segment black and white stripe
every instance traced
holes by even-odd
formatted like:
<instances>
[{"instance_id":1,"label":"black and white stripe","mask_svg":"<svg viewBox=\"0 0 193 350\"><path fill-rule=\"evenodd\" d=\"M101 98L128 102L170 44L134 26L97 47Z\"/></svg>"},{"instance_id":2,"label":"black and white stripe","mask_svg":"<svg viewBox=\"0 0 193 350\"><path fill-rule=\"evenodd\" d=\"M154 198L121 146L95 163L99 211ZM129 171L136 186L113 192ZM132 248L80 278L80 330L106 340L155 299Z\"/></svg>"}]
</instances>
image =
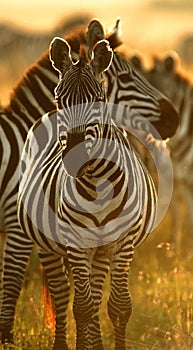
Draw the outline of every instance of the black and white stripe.
<instances>
[{"instance_id":1,"label":"black and white stripe","mask_svg":"<svg viewBox=\"0 0 193 350\"><path fill-rule=\"evenodd\" d=\"M27 133L32 124L44 113L54 107L53 100L54 89L59 77L52 68L47 54L45 54L30 68L18 84L13 92L8 106L1 109L0 116L0 165L1 172L0 193L0 210L1 214L0 227L2 233L5 234L5 239L3 261L2 291L1 300L0 327L2 334L2 343L7 339L12 342L12 333L16 304L21 288L24 274L33 244L23 233L17 219L17 199L19 180L19 162L22 150Z\"/></svg>"},{"instance_id":2,"label":"black and white stripe","mask_svg":"<svg viewBox=\"0 0 193 350\"><path fill-rule=\"evenodd\" d=\"M48 58L48 54L44 54L30 69L18 84L12 95L9 106L2 109L0 118L1 128L1 142L0 146L2 150L1 167L1 172L2 186L0 187L1 197L1 213L3 213L0 225L1 231L5 232L6 236L4 255L4 264L2 304L0 322L0 329L3 334L2 339L6 338L11 339L10 335L13 325L15 306L21 287L26 264L32 247L31 241L24 237L17 220L16 213L16 200L18 188L19 169L18 168L19 159L26 135L33 122L46 112L53 109L53 102L54 96L53 91L58 79L56 72L53 69ZM166 98L158 92L146 82L134 71L129 62L119 54L115 54L112 63L112 71L104 72L104 74L110 96L110 101L115 104L119 103L123 106L128 105L133 111L138 109L147 118L147 111L149 107L148 117L154 119L158 132L163 136L167 137L171 135L171 129L174 133L177 123L177 116L173 109L169 116L168 111L171 111L170 104ZM71 37L70 41L75 52L79 46L80 42L86 42L85 32L81 32ZM125 110L123 107L120 113L114 113L112 117L118 116L118 123L131 127L131 118L127 120ZM115 32L109 40L112 40L112 47L115 47L114 39L116 35L116 29ZM143 126L140 119L135 118L133 121L139 120L139 124L135 127ZM123 89L118 95L114 87ZM142 82L142 94L140 94L140 78ZM141 108L141 100L144 106L147 100L146 108ZM170 117L174 126L170 129ZM125 89L128 89L128 97L125 93ZM45 259L46 262L49 266L49 259ZM68 290L68 285L63 289ZM124 74L121 73L124 66ZM62 270L62 266L57 268ZM163 105L161 101L165 101ZM164 126L164 133L162 126Z\"/></svg>"}]
</instances>

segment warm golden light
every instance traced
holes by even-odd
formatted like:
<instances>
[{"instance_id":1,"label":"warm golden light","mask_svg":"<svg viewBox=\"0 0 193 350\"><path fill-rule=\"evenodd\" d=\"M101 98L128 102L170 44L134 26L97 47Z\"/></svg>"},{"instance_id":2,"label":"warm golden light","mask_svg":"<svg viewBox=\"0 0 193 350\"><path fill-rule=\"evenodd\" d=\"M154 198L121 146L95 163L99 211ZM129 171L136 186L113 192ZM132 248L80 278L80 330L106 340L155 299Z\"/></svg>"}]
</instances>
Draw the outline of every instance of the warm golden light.
<instances>
[{"instance_id":1,"label":"warm golden light","mask_svg":"<svg viewBox=\"0 0 193 350\"><path fill-rule=\"evenodd\" d=\"M27 2L23 0L1 0L0 23L17 26L21 31L35 33L36 35L44 33L51 34L61 21L67 21L77 15L87 15L89 19L95 17L99 18L107 29L111 29L115 24L116 18L120 15L122 25L123 39L124 43L130 51L138 50L145 54L151 55L158 52L173 49L178 51L179 43L183 36L193 32L193 9L192 2L187 0L118 0L104 1L100 0L93 2L89 0L74 0L70 2L63 0L48 1L46 0L35 0L32 2ZM5 68L0 60L0 69L1 81L7 82L2 86L0 82L0 88L1 102L4 101L4 97L11 88L16 78L12 72L9 72L9 79L5 73ZM0 34L1 41L0 46L0 51L3 41L10 39L5 35L2 38L2 30ZM19 63L23 64L25 51L20 59ZM21 75L23 70L17 72ZM27 44L32 46L32 42Z\"/></svg>"}]
</instances>

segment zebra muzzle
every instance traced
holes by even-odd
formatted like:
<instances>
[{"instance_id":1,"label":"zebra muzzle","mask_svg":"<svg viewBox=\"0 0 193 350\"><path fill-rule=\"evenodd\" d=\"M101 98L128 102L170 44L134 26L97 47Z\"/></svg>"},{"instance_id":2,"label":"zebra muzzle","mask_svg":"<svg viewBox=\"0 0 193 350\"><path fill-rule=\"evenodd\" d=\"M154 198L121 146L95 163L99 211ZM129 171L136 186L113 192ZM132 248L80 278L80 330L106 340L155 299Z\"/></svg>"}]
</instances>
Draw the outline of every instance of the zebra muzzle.
<instances>
[{"instance_id":1,"label":"zebra muzzle","mask_svg":"<svg viewBox=\"0 0 193 350\"><path fill-rule=\"evenodd\" d=\"M75 178L78 178L84 175L87 170L87 169L89 162L89 157L85 146L85 142L82 142L69 149L68 146L63 152L62 156L65 169L68 175L69 175Z\"/></svg>"}]
</instances>

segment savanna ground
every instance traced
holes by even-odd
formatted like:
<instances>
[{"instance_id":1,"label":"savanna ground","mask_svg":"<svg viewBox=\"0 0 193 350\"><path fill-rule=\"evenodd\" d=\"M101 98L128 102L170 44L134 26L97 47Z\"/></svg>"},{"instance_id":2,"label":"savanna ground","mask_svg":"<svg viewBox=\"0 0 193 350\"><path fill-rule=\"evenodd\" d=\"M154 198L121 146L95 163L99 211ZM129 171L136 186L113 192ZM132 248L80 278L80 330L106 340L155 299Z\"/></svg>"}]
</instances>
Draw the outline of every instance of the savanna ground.
<instances>
[{"instance_id":1,"label":"savanna ground","mask_svg":"<svg viewBox=\"0 0 193 350\"><path fill-rule=\"evenodd\" d=\"M166 215L162 223L136 251L131 270L129 281L129 287L133 301L133 312L127 328L127 348L131 350L193 350L193 275L192 271L193 249L193 238L188 230L188 225L185 218L185 210L182 205L183 228L179 233L175 245L172 241L171 233L173 225L170 214ZM15 323L15 346L10 348L16 350L50 350L53 338L54 319L49 304L44 305L45 290L42 286L43 277L36 254L34 253L31 258L23 289L18 302ZM104 289L104 297L100 312L103 337L106 350L113 350L113 329L107 314L106 309L109 287L109 283L107 279ZM68 340L69 348L73 350L75 346L75 325L72 312L72 299L68 311ZM9 349L0 345L0 350Z\"/></svg>"}]
</instances>

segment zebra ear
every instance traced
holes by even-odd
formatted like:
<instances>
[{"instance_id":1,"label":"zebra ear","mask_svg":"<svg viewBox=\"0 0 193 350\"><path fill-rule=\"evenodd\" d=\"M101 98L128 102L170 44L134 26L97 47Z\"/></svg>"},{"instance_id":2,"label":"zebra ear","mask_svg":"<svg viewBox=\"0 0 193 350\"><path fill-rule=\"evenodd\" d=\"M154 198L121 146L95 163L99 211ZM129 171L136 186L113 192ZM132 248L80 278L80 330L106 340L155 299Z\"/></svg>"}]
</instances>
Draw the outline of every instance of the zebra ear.
<instances>
[{"instance_id":1,"label":"zebra ear","mask_svg":"<svg viewBox=\"0 0 193 350\"><path fill-rule=\"evenodd\" d=\"M121 22L119 17L118 16L115 27L113 28L112 32L107 35L106 38L109 42L112 49L114 49L123 43L121 37L121 31L120 24Z\"/></svg>"},{"instance_id":2,"label":"zebra ear","mask_svg":"<svg viewBox=\"0 0 193 350\"><path fill-rule=\"evenodd\" d=\"M170 55L169 55L165 58L164 62L164 66L166 71L169 72L173 71L175 66L175 62L173 57Z\"/></svg>"},{"instance_id":3,"label":"zebra ear","mask_svg":"<svg viewBox=\"0 0 193 350\"><path fill-rule=\"evenodd\" d=\"M167 55L164 60L164 64L165 70L172 72L170 71L175 71L178 67L179 65L180 67L180 58L177 52L172 50L167 54Z\"/></svg>"},{"instance_id":4,"label":"zebra ear","mask_svg":"<svg viewBox=\"0 0 193 350\"><path fill-rule=\"evenodd\" d=\"M55 37L52 41L50 45L49 56L50 54L50 59L52 63L53 67L61 73L64 74L68 68L72 63L71 52L70 54L71 49L67 41L61 38L57 37Z\"/></svg>"},{"instance_id":5,"label":"zebra ear","mask_svg":"<svg viewBox=\"0 0 193 350\"><path fill-rule=\"evenodd\" d=\"M113 55L113 52L109 45L109 42L106 40L102 40L98 42L97 42L92 52L91 60L91 64L95 72L95 73L99 74L108 69L111 64Z\"/></svg>"},{"instance_id":6,"label":"zebra ear","mask_svg":"<svg viewBox=\"0 0 193 350\"><path fill-rule=\"evenodd\" d=\"M104 34L104 30L102 25L98 19L93 19L89 24L87 32L87 37L88 49L88 53L90 57L91 55L91 53L94 46L97 42L103 39L104 39L105 35Z\"/></svg>"}]
</instances>

